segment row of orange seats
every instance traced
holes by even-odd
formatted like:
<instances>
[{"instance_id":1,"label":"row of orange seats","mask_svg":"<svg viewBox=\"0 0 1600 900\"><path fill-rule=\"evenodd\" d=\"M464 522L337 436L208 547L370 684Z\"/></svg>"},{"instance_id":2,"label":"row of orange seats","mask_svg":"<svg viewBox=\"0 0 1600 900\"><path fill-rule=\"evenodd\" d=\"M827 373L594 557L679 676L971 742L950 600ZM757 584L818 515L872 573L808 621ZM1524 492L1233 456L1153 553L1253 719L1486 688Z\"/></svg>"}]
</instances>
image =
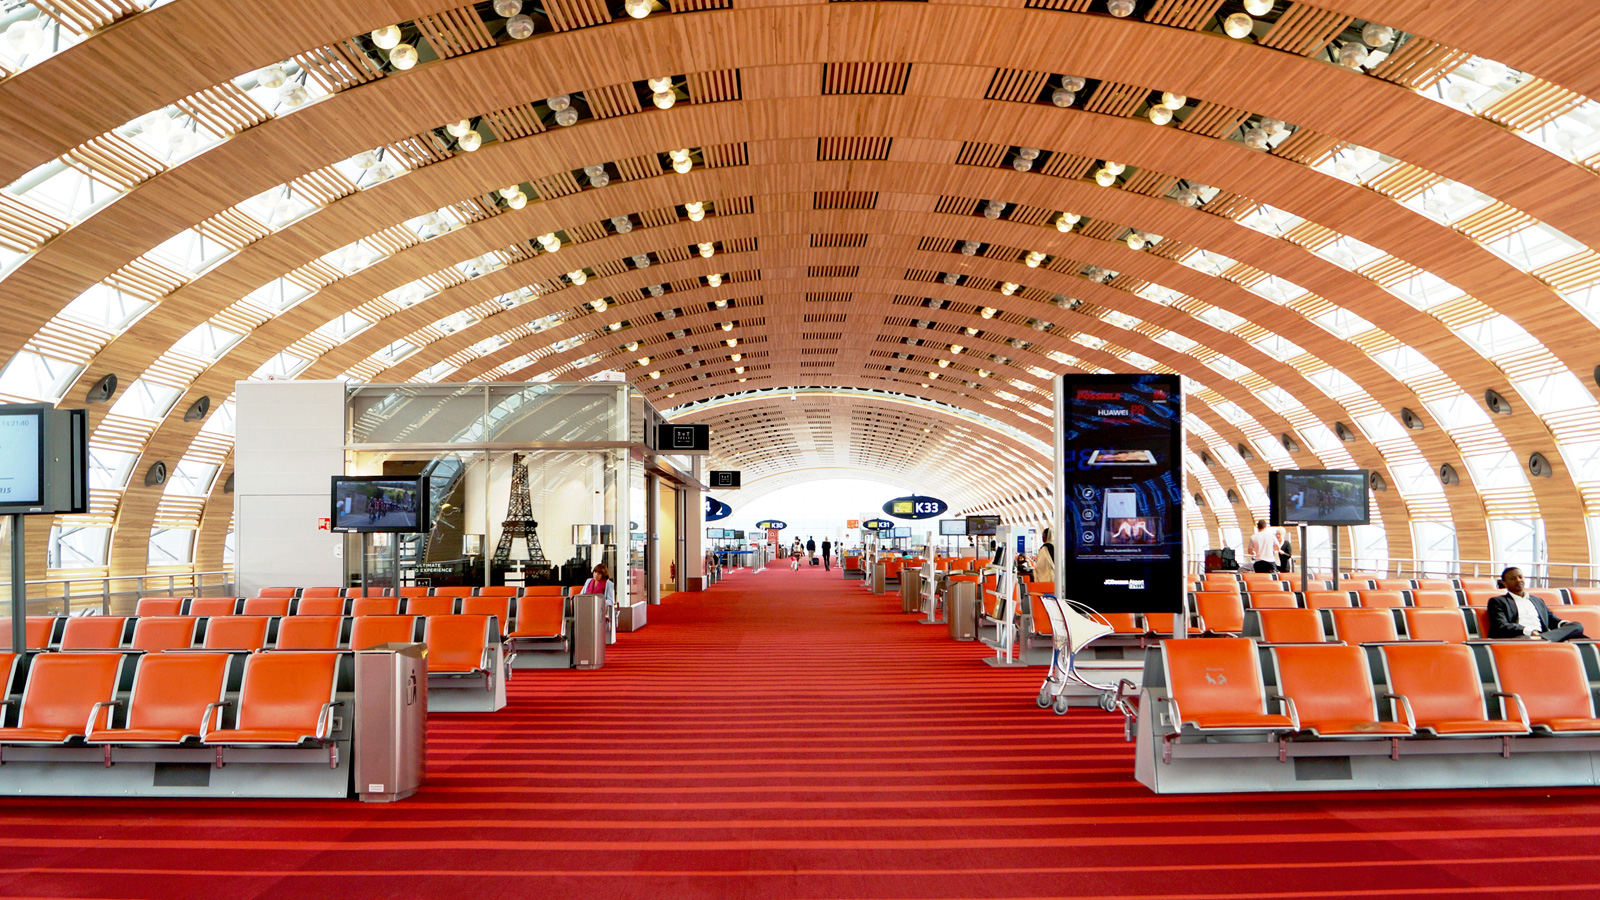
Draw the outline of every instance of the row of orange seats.
<instances>
[{"instance_id":1,"label":"row of orange seats","mask_svg":"<svg viewBox=\"0 0 1600 900\"><path fill-rule=\"evenodd\" d=\"M399 596L403 598L420 597L511 597L545 595L566 595L570 589L559 585L542 585L525 587L509 586L408 586L399 588ZM313 587L263 587L256 596L282 599L344 597L394 597L397 593L391 588L347 588L317 586Z\"/></svg>"},{"instance_id":2,"label":"row of orange seats","mask_svg":"<svg viewBox=\"0 0 1600 900\"><path fill-rule=\"evenodd\" d=\"M28 617L26 624L27 650L66 652L126 650L150 653L189 649L223 651L364 649L388 643L424 642L429 646L429 672L470 671L477 669L487 648L499 645L499 636L490 632L490 615L413 616L390 615L346 617L333 616L123 617L108 616ZM0 628L10 629L10 619L0 619Z\"/></svg>"},{"instance_id":3,"label":"row of orange seats","mask_svg":"<svg viewBox=\"0 0 1600 900\"><path fill-rule=\"evenodd\" d=\"M417 615L479 614L498 616L502 623L506 622L512 609L525 600L533 602L566 602L558 595L518 598L498 596L480 597L321 597L294 599L257 597L253 598L209 597L190 598L150 597L139 599L134 614L141 616L196 616L217 617L241 615L252 616L338 616L393 615L403 613Z\"/></svg>"},{"instance_id":4,"label":"row of orange seats","mask_svg":"<svg viewBox=\"0 0 1600 900\"><path fill-rule=\"evenodd\" d=\"M1168 705L1172 730L1163 735L1166 762L1171 760L1171 744L1185 735L1217 736L1260 735L1281 739L1388 739L1396 756L1402 740L1417 737L1502 738L1508 753L1510 737L1530 735L1600 735L1600 723L1582 655L1576 645L1530 641L1504 641L1483 645L1482 666L1469 645L1435 643L1394 643L1371 648L1328 644L1267 648L1271 682L1263 676L1262 649L1249 638L1163 642L1168 697L1155 702ZM1485 684L1492 686L1495 717L1485 695Z\"/></svg>"},{"instance_id":5,"label":"row of orange seats","mask_svg":"<svg viewBox=\"0 0 1600 900\"><path fill-rule=\"evenodd\" d=\"M1400 591L1359 590L1355 591L1310 591L1304 592L1270 591L1246 593L1206 591L1192 593L1190 597L1194 607L1208 606L1219 611L1226 608L1277 609L1305 608L1324 609L1357 606L1367 608L1400 608L1411 607L1456 609L1463 606L1480 608L1487 607L1491 599L1504 593L1500 590L1434 591L1420 590ZM1581 606L1600 607L1600 589L1563 589L1541 595L1551 607Z\"/></svg>"},{"instance_id":6,"label":"row of orange seats","mask_svg":"<svg viewBox=\"0 0 1600 900\"><path fill-rule=\"evenodd\" d=\"M1353 577L1345 576L1340 579L1339 589L1410 590L1498 590L1498 581L1493 578L1471 578L1407 579L1357 576ZM1209 572L1204 576L1190 575L1191 590L1266 590L1299 589L1301 578L1294 574L1264 573L1218 574ZM1332 587L1332 581L1319 575L1309 578L1309 584L1319 589ZM1274 586L1279 584L1289 585L1288 589Z\"/></svg>"},{"instance_id":7,"label":"row of orange seats","mask_svg":"<svg viewBox=\"0 0 1600 900\"><path fill-rule=\"evenodd\" d=\"M5 699L16 707L14 723L0 729L0 759L6 746L43 747L84 744L104 747L106 765L114 763L114 748L198 745L217 748L216 765L224 765L224 752L230 748L327 746L333 764L340 653L252 653L245 661L241 689L231 701L228 695L230 653L184 653L130 655L119 653L47 653L30 655L26 662L26 681L19 698L11 688L24 659L16 654L0 653ZM133 668L130 691L121 691L127 668Z\"/></svg>"}]
</instances>

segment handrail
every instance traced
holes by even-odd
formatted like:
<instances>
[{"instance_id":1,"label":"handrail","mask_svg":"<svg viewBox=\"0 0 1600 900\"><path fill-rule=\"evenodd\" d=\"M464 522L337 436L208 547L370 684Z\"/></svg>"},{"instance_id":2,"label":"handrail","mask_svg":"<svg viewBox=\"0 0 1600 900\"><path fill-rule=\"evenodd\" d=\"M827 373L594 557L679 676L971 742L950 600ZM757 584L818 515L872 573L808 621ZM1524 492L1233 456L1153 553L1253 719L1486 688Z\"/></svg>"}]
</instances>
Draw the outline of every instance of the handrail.
<instances>
[{"instance_id":1,"label":"handrail","mask_svg":"<svg viewBox=\"0 0 1600 900\"><path fill-rule=\"evenodd\" d=\"M1443 578L1458 577L1497 578L1506 567L1520 568L1530 587L1543 588L1600 586L1600 563L1543 562L1534 563L1518 560L1447 560L1389 557L1366 558L1341 554L1338 569L1341 573L1368 574L1388 578ZM1331 572L1330 554L1324 552L1308 554L1309 567L1314 574ZM1204 561L1194 561L1190 567L1197 572L1204 572ZM1249 565L1241 560L1241 569Z\"/></svg>"},{"instance_id":2,"label":"handrail","mask_svg":"<svg viewBox=\"0 0 1600 900\"><path fill-rule=\"evenodd\" d=\"M100 614L111 615L113 601L130 600L136 602L141 596L173 595L182 590L182 596L230 596L235 589L234 574L231 570L202 572L178 572L158 574L66 577L32 580L27 581L29 614L70 615L98 605ZM42 605L44 609L34 610L35 605Z\"/></svg>"}]
</instances>

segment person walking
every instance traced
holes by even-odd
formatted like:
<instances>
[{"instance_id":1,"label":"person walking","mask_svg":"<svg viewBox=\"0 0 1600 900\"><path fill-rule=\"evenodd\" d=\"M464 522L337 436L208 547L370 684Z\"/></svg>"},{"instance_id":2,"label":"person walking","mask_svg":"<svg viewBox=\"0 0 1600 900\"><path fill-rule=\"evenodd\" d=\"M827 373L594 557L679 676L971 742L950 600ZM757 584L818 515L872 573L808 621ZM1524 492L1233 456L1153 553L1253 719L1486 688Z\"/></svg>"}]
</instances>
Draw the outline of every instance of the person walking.
<instances>
[{"instance_id":1,"label":"person walking","mask_svg":"<svg viewBox=\"0 0 1600 900\"><path fill-rule=\"evenodd\" d=\"M800 541L797 536L793 542L790 553L791 561L791 571L798 571L800 567L800 560L802 552L802 546Z\"/></svg>"},{"instance_id":2,"label":"person walking","mask_svg":"<svg viewBox=\"0 0 1600 900\"><path fill-rule=\"evenodd\" d=\"M1051 541L1051 530L1047 527L1043 532L1041 545L1035 556L1033 567L1033 580L1042 583L1055 583L1055 567L1054 554L1055 550Z\"/></svg>"},{"instance_id":3,"label":"person walking","mask_svg":"<svg viewBox=\"0 0 1600 900\"><path fill-rule=\"evenodd\" d=\"M825 537L821 545L823 565L826 572L831 570L831 553L832 545L830 540Z\"/></svg>"},{"instance_id":4,"label":"person walking","mask_svg":"<svg viewBox=\"0 0 1600 900\"><path fill-rule=\"evenodd\" d=\"M808 537L807 541L805 546L808 558L811 560L811 564L815 565L816 551L816 543L813 537Z\"/></svg>"}]
</instances>

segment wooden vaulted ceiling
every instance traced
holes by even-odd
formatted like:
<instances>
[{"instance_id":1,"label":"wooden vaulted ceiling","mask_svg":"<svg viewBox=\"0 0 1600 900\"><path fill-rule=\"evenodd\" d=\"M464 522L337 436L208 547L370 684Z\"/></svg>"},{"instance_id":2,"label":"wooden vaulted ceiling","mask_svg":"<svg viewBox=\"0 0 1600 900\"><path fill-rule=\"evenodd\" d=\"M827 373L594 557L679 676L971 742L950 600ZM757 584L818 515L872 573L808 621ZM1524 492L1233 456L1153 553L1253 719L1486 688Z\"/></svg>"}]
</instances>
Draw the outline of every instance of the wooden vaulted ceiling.
<instances>
[{"instance_id":1,"label":"wooden vaulted ceiling","mask_svg":"<svg viewBox=\"0 0 1600 900\"><path fill-rule=\"evenodd\" d=\"M1411 1L1276 3L1266 28L1242 42L1215 30L1236 0L1140 0L1132 18L1109 17L1103 0L1012 0L1006 3L673 1L636 21L596 0L550 0L531 39L511 40L491 3L174 0L157 8L83 0L106 18L77 45L0 80L0 185L60 158L117 187L116 197L79 220L55 219L0 196L0 240L25 253L0 280L0 356L80 352L83 367L59 401L74 406L108 372L182 388L171 410L137 423L93 406L97 441L138 453L127 488L101 490L94 520L114 524L108 567L121 574L143 570L151 525L188 521L199 529L194 565L215 568L230 519L226 443L183 415L201 395L218 401L284 351L310 361L294 377L375 381L576 378L621 370L659 406L715 427L718 460L777 486L796 468L870 471L927 488L944 483L951 501L1042 524L1048 504L1049 375L1065 371L1177 371L1196 378L1188 461L1193 489L1253 496L1273 462L1259 447L1294 442L1289 465L1364 465L1401 484L1405 467L1453 465L1464 477L1443 491L1377 493L1392 556L1412 555L1412 518L1453 522L1461 557L1488 558L1491 517L1544 518L1552 560L1587 562L1600 492L1562 454L1600 426L1592 410L1542 416L1518 388L1528 372L1577 372L1594 406L1595 323L1564 296L1599 281L1600 189L1589 161L1570 162L1518 134L1600 93L1600 19L1565 6ZM1525 72L1538 110L1471 114L1421 95L1440 75L1476 56ZM226 139L175 166L143 158L109 134L174 103ZM1480 426L1365 433L1358 422L1492 388L1516 410ZM288 59L315 73L330 95L275 115L216 87ZM1413 43L1411 64L1355 72L1327 60L1328 43L1362 21L1392 26ZM86 333L58 313L98 283L133 291L154 306L122 332ZM1524 271L1488 246L1530 220L1565 234L1576 247L1560 268ZM195 454L222 462L208 497L183 506L139 479L149 465ZM1468 185L1494 202L1475 222L1442 222L1400 202L1443 180ZM146 254L194 227L234 245L222 260L194 274L154 266ZM1480 484L1462 458L1497 450L1553 461L1554 477ZM1487 356L1463 332L1493 314L1515 321L1540 349L1517 359ZM366 34L398 22L443 57L398 72ZM1351 145L1399 161L1385 180L1351 183L1315 167ZM288 183L317 208L279 228L240 213L250 199ZM1404 303L1389 288L1427 272L1468 295L1444 312ZM245 335L215 360L185 361L174 343L207 321ZM329 167L376 148L405 176L358 187ZM313 291L293 307L263 313L244 298L281 277ZM1374 357L1403 343L1438 366L1435 379L1401 378ZM1319 252L1341 235L1384 253L1379 265L1343 267ZM1268 153L1244 146L1238 132L1264 115L1295 129ZM1210 502L1190 510L1191 522L1217 533L1260 511ZM1188 97L1183 120L1162 128L1140 113L1163 90ZM1304 222L1284 237L1240 224L1263 204ZM463 224L426 241L402 224L448 208ZM634 84L674 75L679 103L654 110ZM586 116L571 128L552 124L545 97L575 94ZM1352 338L1312 323L1336 307L1377 327ZM358 240L382 252L349 273L323 259ZM351 311L376 323L346 339L318 337L318 328ZM1071 109L1046 100L1062 74L1092 79ZM465 118L487 139L467 153L444 128ZM1253 288L1273 276L1305 292L1276 302ZM1172 198L1185 184L1218 191L1196 209ZM1338 423L1356 439L1327 446L1306 435ZM392 364L376 354L404 338L421 349ZM420 282L431 295L412 306L384 298ZM1105 160L1128 166L1109 189L1092 178ZM495 192L519 184L533 202L511 210ZM1317 379L1332 368L1358 387L1336 394ZM1121 241L1130 228L1163 240L1139 251ZM1012 167L1020 147L1044 151L1030 172ZM605 163L611 184L587 185L582 168ZM674 174L667 153L690 148L692 170ZM1263 335L1291 341L1299 355L1263 350ZM1202 249L1228 261L1211 272L1188 256ZM507 310L501 299L532 284L541 292ZM1069 234L1052 227L1063 211L1084 217ZM562 234L561 251L541 253L538 235ZM795 397L776 388L838 387Z\"/></svg>"}]
</instances>

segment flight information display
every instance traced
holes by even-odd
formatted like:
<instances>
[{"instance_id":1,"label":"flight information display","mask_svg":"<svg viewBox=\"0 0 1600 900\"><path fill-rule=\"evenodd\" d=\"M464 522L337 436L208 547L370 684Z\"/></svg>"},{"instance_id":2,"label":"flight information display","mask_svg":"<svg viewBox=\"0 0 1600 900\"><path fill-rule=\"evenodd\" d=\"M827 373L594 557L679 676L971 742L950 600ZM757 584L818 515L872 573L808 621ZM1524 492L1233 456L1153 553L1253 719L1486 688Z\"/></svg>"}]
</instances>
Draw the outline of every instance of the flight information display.
<instances>
[{"instance_id":1,"label":"flight information display","mask_svg":"<svg viewBox=\"0 0 1600 900\"><path fill-rule=\"evenodd\" d=\"M1183 604L1182 496L1182 390L1177 375L1093 376L1066 375L1061 384L1061 460L1065 519L1058 545L1063 549L1059 579L1081 586L1075 598L1102 612L1179 612Z\"/></svg>"}]
</instances>

